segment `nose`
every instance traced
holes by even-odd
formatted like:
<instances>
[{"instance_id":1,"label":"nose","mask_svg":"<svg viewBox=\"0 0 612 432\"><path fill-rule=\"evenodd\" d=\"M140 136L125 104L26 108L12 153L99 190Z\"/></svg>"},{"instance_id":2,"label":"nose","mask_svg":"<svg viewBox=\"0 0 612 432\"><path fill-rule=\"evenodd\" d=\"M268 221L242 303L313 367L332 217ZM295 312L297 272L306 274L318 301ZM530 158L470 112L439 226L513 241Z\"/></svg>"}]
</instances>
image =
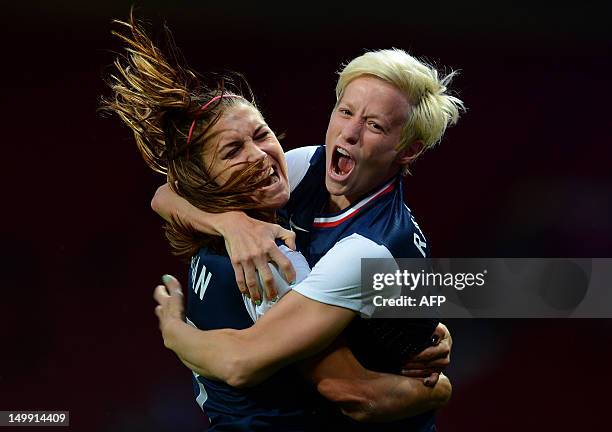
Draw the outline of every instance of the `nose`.
<instances>
[{"instance_id":1,"label":"nose","mask_svg":"<svg viewBox=\"0 0 612 432\"><path fill-rule=\"evenodd\" d=\"M342 127L341 135L347 143L353 145L358 143L362 132L363 122L359 119L355 118L351 118L345 123L343 129Z\"/></svg>"},{"instance_id":2,"label":"nose","mask_svg":"<svg viewBox=\"0 0 612 432\"><path fill-rule=\"evenodd\" d=\"M247 159L248 162L257 162L267 157L267 153L262 150L261 148L251 141L252 142L246 143Z\"/></svg>"}]
</instances>

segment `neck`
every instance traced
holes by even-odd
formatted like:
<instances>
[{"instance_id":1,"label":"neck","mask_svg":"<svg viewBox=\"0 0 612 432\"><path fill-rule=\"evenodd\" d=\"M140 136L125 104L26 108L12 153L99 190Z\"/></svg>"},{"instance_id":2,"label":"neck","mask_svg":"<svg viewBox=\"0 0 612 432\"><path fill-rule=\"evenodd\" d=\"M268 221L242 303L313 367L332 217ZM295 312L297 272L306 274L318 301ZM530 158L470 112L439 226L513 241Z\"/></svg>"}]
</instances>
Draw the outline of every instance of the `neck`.
<instances>
[{"instance_id":1,"label":"neck","mask_svg":"<svg viewBox=\"0 0 612 432\"><path fill-rule=\"evenodd\" d=\"M333 213L341 211L347 208L356 202L370 194L374 192L378 188L390 181L397 173L391 176L390 176L376 186L372 188L365 194L355 197L349 197L345 195L330 195L324 211L327 213Z\"/></svg>"},{"instance_id":2,"label":"neck","mask_svg":"<svg viewBox=\"0 0 612 432\"><path fill-rule=\"evenodd\" d=\"M325 213L333 213L341 211L349 207L352 203L348 198L342 195L338 196L330 195L329 199L326 206Z\"/></svg>"}]
</instances>

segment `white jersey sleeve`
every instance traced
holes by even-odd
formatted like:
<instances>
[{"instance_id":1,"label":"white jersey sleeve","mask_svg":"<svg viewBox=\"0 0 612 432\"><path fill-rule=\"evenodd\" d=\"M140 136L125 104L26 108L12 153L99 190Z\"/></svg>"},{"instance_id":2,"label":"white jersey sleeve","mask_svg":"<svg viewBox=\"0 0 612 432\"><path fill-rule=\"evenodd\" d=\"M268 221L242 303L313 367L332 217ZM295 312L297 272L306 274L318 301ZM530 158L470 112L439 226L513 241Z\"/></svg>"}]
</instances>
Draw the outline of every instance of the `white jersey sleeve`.
<instances>
[{"instance_id":1,"label":"white jersey sleeve","mask_svg":"<svg viewBox=\"0 0 612 432\"><path fill-rule=\"evenodd\" d=\"M287 161L290 192L293 192L296 187L304 178L310 166L310 161L318 146L307 146L298 148L288 151L285 155L286 161Z\"/></svg>"},{"instance_id":2,"label":"white jersey sleeve","mask_svg":"<svg viewBox=\"0 0 612 432\"><path fill-rule=\"evenodd\" d=\"M313 300L350 309L366 317L371 317L375 310L373 302L373 296L383 294L374 290L370 283L362 287L361 274L361 258L392 258L384 261L385 268L380 268L383 273L394 273L398 268L391 253L386 247L358 234L354 234L339 241L319 260L308 277L302 282L293 287L295 291ZM398 294L386 292L385 296L392 296Z\"/></svg>"},{"instance_id":3,"label":"white jersey sleeve","mask_svg":"<svg viewBox=\"0 0 612 432\"><path fill-rule=\"evenodd\" d=\"M243 295L243 300L247 311L254 322L258 320L265 313L279 300L289 291L291 290L291 286L283 278L276 267L271 263L269 264L278 292L278 299L275 301L268 299L262 287L262 282L258 274L258 282L260 294L263 302L258 306L253 303L249 298ZM302 254L293 250L282 244L279 249L285 254L292 264L296 273L296 283L300 282L306 278L310 272L310 268L306 260Z\"/></svg>"}]
</instances>

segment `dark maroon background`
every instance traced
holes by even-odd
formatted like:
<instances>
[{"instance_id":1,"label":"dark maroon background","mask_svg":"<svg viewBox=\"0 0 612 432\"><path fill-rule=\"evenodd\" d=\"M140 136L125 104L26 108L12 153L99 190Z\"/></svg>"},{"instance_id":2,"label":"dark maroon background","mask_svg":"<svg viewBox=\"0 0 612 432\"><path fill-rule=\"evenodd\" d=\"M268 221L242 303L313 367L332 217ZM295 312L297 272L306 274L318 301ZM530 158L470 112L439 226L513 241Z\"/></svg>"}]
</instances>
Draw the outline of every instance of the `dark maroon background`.
<instances>
[{"instance_id":1,"label":"dark maroon background","mask_svg":"<svg viewBox=\"0 0 612 432\"><path fill-rule=\"evenodd\" d=\"M583 2L549 6L513 6L508 2L414 5L411 1L400 7L378 1L363 5L349 2L301 3L295 6L273 7L254 2L176 2L142 1L137 15L151 21L158 34L165 18L190 64L199 71L227 68L245 72L273 129L287 132L286 148L322 143L333 96L335 72L342 63L372 48L401 47L446 67L462 69L454 85L470 110L439 146L417 164L407 183L408 202L428 236L435 257L610 257L611 235L610 44L609 11ZM96 113L97 99L105 90L101 80L119 44L109 35L111 18L126 18L130 2L111 1L92 3L67 1L59 2L21 2L3 6L2 91L3 204L1 231L2 297L0 315L0 409L71 410L71 431L193 431L201 429L201 416L192 398L189 374L162 344L153 310L152 290L163 273L172 272L185 280L185 266L170 256L158 219L149 208L150 197L163 179L146 170L126 129L115 119L102 119ZM453 363L449 371L455 387L451 404L438 415L441 431L516 431L607 429L607 394L612 382L609 367L612 357L610 320L448 320L455 341Z\"/></svg>"}]
</instances>

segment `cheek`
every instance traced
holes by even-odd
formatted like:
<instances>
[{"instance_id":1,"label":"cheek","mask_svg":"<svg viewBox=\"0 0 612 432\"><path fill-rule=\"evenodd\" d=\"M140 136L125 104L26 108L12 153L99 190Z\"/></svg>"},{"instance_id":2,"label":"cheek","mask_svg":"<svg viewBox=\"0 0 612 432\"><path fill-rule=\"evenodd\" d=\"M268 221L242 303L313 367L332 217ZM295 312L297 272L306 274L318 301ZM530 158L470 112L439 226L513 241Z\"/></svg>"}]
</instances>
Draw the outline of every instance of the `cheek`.
<instances>
[{"instance_id":1,"label":"cheek","mask_svg":"<svg viewBox=\"0 0 612 432\"><path fill-rule=\"evenodd\" d=\"M328 125L328 126L326 134L326 138L329 139L333 138L334 136L338 134L338 129L339 131L340 127L339 121L332 116Z\"/></svg>"},{"instance_id":2,"label":"cheek","mask_svg":"<svg viewBox=\"0 0 612 432\"><path fill-rule=\"evenodd\" d=\"M268 143L264 149L264 151L275 159L279 161L283 160L283 150L279 142L277 141L272 141Z\"/></svg>"},{"instance_id":3,"label":"cheek","mask_svg":"<svg viewBox=\"0 0 612 432\"><path fill-rule=\"evenodd\" d=\"M370 148L367 153L362 153L362 160L364 167L377 172L385 171L387 169L391 166L395 158L396 154L394 150L385 150L378 148Z\"/></svg>"},{"instance_id":4,"label":"cheek","mask_svg":"<svg viewBox=\"0 0 612 432\"><path fill-rule=\"evenodd\" d=\"M284 154L282 147L278 141L270 141L263 149L270 157L276 160L281 167L285 174L287 174L287 166Z\"/></svg>"},{"instance_id":5,"label":"cheek","mask_svg":"<svg viewBox=\"0 0 612 432\"><path fill-rule=\"evenodd\" d=\"M213 169L209 170L210 176L214 180L216 184L222 186L231 176L239 167L233 167L225 161L216 163Z\"/></svg>"}]
</instances>

